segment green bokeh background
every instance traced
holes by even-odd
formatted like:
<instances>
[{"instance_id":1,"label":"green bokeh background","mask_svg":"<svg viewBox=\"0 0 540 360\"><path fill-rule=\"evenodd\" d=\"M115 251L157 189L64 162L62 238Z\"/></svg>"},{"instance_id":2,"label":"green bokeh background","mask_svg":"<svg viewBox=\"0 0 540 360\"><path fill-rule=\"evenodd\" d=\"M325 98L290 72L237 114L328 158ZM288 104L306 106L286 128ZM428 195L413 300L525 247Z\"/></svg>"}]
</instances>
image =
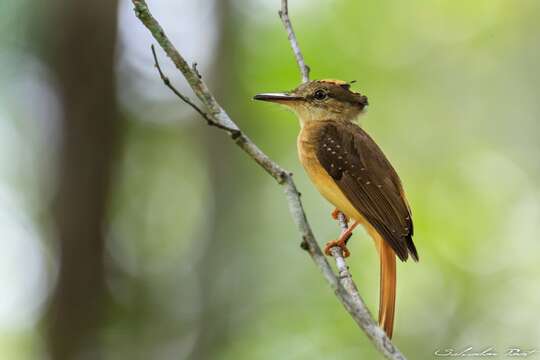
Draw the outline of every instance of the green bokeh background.
<instances>
[{"instance_id":1,"label":"green bokeh background","mask_svg":"<svg viewBox=\"0 0 540 360\"><path fill-rule=\"evenodd\" d=\"M412 209L420 263L399 263L397 313L394 342L411 359L433 359L435 349L494 348L501 354L511 346L540 350L539 278L540 230L540 92L540 2L529 0L454 0L414 1L291 0L290 13L312 77L357 80L353 87L369 97L370 107L360 123L382 147L402 178ZM121 2L117 70L120 104L127 119L107 229L107 284L113 300L102 328L105 359L379 359L379 355L345 312L308 256L298 247L300 242L280 187L218 130L206 126L196 115L165 90L153 68L149 50L152 40L133 16L129 1ZM39 57L39 36L32 36L31 26L38 16L31 1L4 0L0 5L0 215L2 299L0 303L0 359L46 359L43 316L54 281L55 257L48 240L49 203L55 180L55 101L48 69ZM203 1L196 3L153 0L148 4L188 60L202 62L201 72L230 116L267 154L294 173L310 221L320 244L336 237L339 230L329 215L332 209L310 184L297 159L295 142L299 127L294 115L282 108L250 100L255 93L293 89L301 79L277 13L279 1ZM372 242L361 229L351 238L350 270L372 312L376 313L378 297L378 262ZM183 80L168 63L164 68L173 81L187 93ZM193 14L189 22L175 21L175 11ZM160 51L162 64L169 62Z\"/></svg>"}]
</instances>

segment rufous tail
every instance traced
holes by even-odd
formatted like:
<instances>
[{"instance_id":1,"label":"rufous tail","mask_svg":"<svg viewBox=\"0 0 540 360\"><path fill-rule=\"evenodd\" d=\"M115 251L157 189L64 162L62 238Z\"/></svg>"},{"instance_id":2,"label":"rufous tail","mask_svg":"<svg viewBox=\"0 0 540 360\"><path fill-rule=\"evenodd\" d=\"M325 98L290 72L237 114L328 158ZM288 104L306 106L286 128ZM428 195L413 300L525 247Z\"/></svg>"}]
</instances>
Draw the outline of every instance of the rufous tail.
<instances>
[{"instance_id":1,"label":"rufous tail","mask_svg":"<svg viewBox=\"0 0 540 360\"><path fill-rule=\"evenodd\" d=\"M384 330L389 338L392 338L394 320L396 296L396 257L391 247L384 240L379 237L378 241L380 260L380 288L379 311L379 324Z\"/></svg>"}]
</instances>

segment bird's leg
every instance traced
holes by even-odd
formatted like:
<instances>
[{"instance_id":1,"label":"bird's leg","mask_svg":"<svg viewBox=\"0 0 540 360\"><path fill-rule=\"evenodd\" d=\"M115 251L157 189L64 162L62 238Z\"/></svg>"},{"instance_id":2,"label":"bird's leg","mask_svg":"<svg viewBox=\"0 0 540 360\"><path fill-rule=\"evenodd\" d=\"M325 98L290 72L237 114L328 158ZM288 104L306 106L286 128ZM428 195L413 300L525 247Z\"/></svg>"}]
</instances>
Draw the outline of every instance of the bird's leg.
<instances>
[{"instance_id":1,"label":"bird's leg","mask_svg":"<svg viewBox=\"0 0 540 360\"><path fill-rule=\"evenodd\" d=\"M330 249L335 246L337 246L341 248L343 252L343 256L346 257L350 256L350 252L346 246L347 242L352 235L354 228L359 224L356 220L351 226L341 232L340 237L336 240L331 241L326 244L324 250L325 254L331 256L331 252Z\"/></svg>"}]
</instances>

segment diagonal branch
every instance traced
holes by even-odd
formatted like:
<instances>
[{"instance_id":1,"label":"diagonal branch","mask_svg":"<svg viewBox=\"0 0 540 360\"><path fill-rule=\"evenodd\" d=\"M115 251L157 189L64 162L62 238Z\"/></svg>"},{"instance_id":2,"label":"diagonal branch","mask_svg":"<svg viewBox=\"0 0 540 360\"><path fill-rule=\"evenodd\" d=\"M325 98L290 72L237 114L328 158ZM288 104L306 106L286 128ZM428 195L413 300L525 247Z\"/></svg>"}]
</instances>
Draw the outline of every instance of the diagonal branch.
<instances>
[{"instance_id":1,"label":"diagonal branch","mask_svg":"<svg viewBox=\"0 0 540 360\"><path fill-rule=\"evenodd\" d=\"M301 51L291 22L289 17L288 10L288 0L281 0L281 8L278 13L287 32L288 38L295 56L302 78L302 82L308 82L309 78L310 68L305 62L303 55Z\"/></svg>"},{"instance_id":2,"label":"diagonal branch","mask_svg":"<svg viewBox=\"0 0 540 360\"><path fill-rule=\"evenodd\" d=\"M355 300L363 303L357 287L352 278L351 274L344 258L342 248L335 246L330 249L331 253L334 258L336 263L336 267L338 271L339 278L343 286ZM347 218L343 213L339 212L338 215L338 221L340 228L341 226L342 231L346 231L348 228L348 222Z\"/></svg>"},{"instance_id":3,"label":"diagonal branch","mask_svg":"<svg viewBox=\"0 0 540 360\"><path fill-rule=\"evenodd\" d=\"M136 15L148 29L159 44L187 81L207 111L203 111L191 102L187 102L206 120L210 119L212 125L219 124L221 128L230 134L234 142L277 181L284 189L290 213L299 231L302 241L301 246L308 252L339 300L354 320L370 339L379 352L388 359L401 360L406 359L386 336L383 330L376 324L358 293L350 290L349 286L352 281L349 274L350 283L344 271L348 271L345 262L338 264L339 279L335 274L321 250L314 236L303 208L299 193L293 180L292 174L284 169L262 152L255 143L242 132L212 95L195 67L190 67L187 62L170 41L163 29L150 12L145 0L132 0ZM294 39L293 46L302 71L302 78L308 80L308 68L304 63L291 27L287 27L290 32L289 38ZM158 67L162 80L172 91L184 101L186 97L178 92ZM287 2L283 0L280 15L286 24L290 24L287 13ZM341 256L336 255L336 260Z\"/></svg>"}]
</instances>

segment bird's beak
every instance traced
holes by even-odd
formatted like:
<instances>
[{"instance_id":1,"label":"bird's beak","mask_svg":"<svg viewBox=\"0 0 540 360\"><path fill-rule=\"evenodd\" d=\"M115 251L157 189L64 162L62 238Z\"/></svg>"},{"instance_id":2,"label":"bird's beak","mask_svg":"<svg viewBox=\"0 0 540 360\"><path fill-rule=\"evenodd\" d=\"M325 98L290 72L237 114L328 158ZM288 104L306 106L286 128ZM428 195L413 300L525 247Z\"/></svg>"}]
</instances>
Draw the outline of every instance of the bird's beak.
<instances>
[{"instance_id":1,"label":"bird's beak","mask_svg":"<svg viewBox=\"0 0 540 360\"><path fill-rule=\"evenodd\" d=\"M253 99L256 100L266 101L278 103L287 103L291 101L296 101L304 99L302 97L289 94L285 93L262 93L254 96Z\"/></svg>"}]
</instances>

